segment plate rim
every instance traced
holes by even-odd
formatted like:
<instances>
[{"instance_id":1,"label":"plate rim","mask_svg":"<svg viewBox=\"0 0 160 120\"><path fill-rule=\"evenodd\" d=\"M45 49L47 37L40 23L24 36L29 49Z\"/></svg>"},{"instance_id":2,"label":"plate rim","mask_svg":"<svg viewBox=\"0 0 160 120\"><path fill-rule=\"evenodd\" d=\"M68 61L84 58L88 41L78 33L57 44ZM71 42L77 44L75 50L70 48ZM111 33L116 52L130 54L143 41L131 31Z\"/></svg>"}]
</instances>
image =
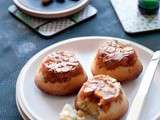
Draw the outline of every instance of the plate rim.
<instances>
[{"instance_id":1,"label":"plate rim","mask_svg":"<svg viewBox=\"0 0 160 120\"><path fill-rule=\"evenodd\" d=\"M27 112L27 110L24 107L22 103L20 96L19 96L19 90L18 89L19 89L19 84L21 84L19 83L20 82L20 80L19 81L17 80L17 82L16 82L16 95L15 94L16 106L17 106L17 108L22 118L25 120L27 120L26 117L23 114L24 113L28 117L28 119L33 120L33 118L31 117L30 113ZM22 113L22 112L24 112Z\"/></svg>"},{"instance_id":2,"label":"plate rim","mask_svg":"<svg viewBox=\"0 0 160 120\"><path fill-rule=\"evenodd\" d=\"M21 3L20 2L19 0L13 0L14 4L20 9L24 12L30 15L38 17L47 18L56 18L68 16L77 12L81 10L88 4L90 0L83 0L82 2L75 6L67 9L65 10L56 11L44 12L36 10L31 9L27 7Z\"/></svg>"},{"instance_id":3,"label":"plate rim","mask_svg":"<svg viewBox=\"0 0 160 120\"><path fill-rule=\"evenodd\" d=\"M24 78L24 74L26 73L28 66L30 66L30 64L34 62L38 57L44 54L48 51L49 51L54 48L61 45L69 43L78 41L89 40L93 39L93 40L97 39L106 40L104 39L113 40L117 40L121 42L124 42L129 44L134 45L142 49L147 52L151 55L153 55L153 51L150 49L138 43L125 39L113 37L99 36L85 36L83 37L77 37L69 39L64 40L48 46L44 48L31 57L25 64L21 70L18 76L17 80L17 84L18 84L18 80L20 85L19 85L17 89L17 85L16 88L17 90L19 87L19 90L20 94L19 94L21 98L21 102L23 103L23 107L25 108L22 108L24 112L26 112L25 114L30 118L30 117L38 120L41 120L38 116L33 114L34 112L27 107L29 106L25 106L26 102L25 98L23 97L25 96L21 96L22 94L22 90L23 86L21 80L22 79ZM29 114L32 116L28 116Z\"/></svg>"},{"instance_id":4,"label":"plate rim","mask_svg":"<svg viewBox=\"0 0 160 120\"><path fill-rule=\"evenodd\" d=\"M24 116L26 116L22 110L21 106L19 105L18 98L16 98L16 105L18 110L20 114L23 119L23 120L27 120L27 117Z\"/></svg>"}]
</instances>

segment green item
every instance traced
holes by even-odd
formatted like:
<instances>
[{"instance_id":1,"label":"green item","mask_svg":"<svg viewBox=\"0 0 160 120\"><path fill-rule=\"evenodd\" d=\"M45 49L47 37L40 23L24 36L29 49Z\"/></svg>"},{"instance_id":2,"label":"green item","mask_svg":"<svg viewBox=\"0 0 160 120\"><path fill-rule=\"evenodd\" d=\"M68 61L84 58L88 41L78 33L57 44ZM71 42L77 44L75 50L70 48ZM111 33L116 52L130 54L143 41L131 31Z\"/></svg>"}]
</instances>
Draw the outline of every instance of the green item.
<instances>
[{"instance_id":1,"label":"green item","mask_svg":"<svg viewBox=\"0 0 160 120\"><path fill-rule=\"evenodd\" d=\"M159 7L159 0L139 0L139 3L138 4L140 12L143 14L149 15L158 13Z\"/></svg>"}]
</instances>

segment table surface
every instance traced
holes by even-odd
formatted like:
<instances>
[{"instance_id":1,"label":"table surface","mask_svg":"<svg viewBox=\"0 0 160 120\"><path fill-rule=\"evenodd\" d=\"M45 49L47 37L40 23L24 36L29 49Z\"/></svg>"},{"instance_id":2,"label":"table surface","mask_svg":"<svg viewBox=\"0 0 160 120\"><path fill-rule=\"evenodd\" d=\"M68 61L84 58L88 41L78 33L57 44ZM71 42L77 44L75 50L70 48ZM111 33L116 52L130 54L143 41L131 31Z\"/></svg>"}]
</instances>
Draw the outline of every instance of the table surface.
<instances>
[{"instance_id":1,"label":"table surface","mask_svg":"<svg viewBox=\"0 0 160 120\"><path fill-rule=\"evenodd\" d=\"M21 119L19 112L17 110L15 99L15 92L16 80L21 69L26 62L35 54L42 49L50 45L63 40L74 37L87 36L111 36L123 38L137 42L146 46L154 51L160 49L160 33L158 32L143 33L134 35L129 35L125 33L113 9L109 0L94 0L90 3L98 9L98 14L94 18L84 22L61 33L48 39L41 37L12 16L9 13L7 9L13 3L12 0L0 0L0 6L1 4L0 11L0 46L1 44L0 51L0 70L1 68L0 77L0 96L1 94L0 103L0 120L14 120Z\"/></svg>"}]
</instances>

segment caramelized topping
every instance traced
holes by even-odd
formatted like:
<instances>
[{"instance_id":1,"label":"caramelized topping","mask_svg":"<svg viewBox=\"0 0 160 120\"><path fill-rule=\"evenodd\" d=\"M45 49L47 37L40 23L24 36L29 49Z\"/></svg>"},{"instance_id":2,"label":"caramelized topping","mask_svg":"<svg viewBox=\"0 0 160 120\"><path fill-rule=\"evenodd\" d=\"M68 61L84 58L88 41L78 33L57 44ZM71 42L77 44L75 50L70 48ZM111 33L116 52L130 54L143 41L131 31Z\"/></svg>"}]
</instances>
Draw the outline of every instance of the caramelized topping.
<instances>
[{"instance_id":1,"label":"caramelized topping","mask_svg":"<svg viewBox=\"0 0 160 120\"><path fill-rule=\"evenodd\" d=\"M53 52L47 56L43 59L41 67L41 71L43 75L45 80L52 82L59 81L59 82L63 82L68 80L75 75L79 74L83 71L81 66L78 60L73 53L72 53L68 51L56 51L54 52Z\"/></svg>"},{"instance_id":2,"label":"caramelized topping","mask_svg":"<svg viewBox=\"0 0 160 120\"><path fill-rule=\"evenodd\" d=\"M135 50L130 46L126 44L118 42L119 41L107 41L104 45L99 48L97 55L97 61L99 65L100 63L100 67L101 66L105 65L107 69L113 69L117 67L118 66L129 66L135 63L137 58L137 56Z\"/></svg>"},{"instance_id":3,"label":"caramelized topping","mask_svg":"<svg viewBox=\"0 0 160 120\"><path fill-rule=\"evenodd\" d=\"M45 62L43 63L45 66L46 67L50 70L48 71L61 72L67 72L73 70L79 65L79 61L77 59L74 54L68 51L55 51L57 52L53 52L47 56Z\"/></svg>"},{"instance_id":4,"label":"caramelized topping","mask_svg":"<svg viewBox=\"0 0 160 120\"><path fill-rule=\"evenodd\" d=\"M85 83L84 84L82 90L82 91L84 98L89 98L89 96L92 100L92 102L94 98L98 103L99 106L100 104L100 106L105 104L111 101L116 99L119 95L121 90L121 87L119 82L115 82L117 81L115 79L108 76L103 75L100 75L93 77L93 79L89 80ZM97 100L98 98L98 102Z\"/></svg>"}]
</instances>

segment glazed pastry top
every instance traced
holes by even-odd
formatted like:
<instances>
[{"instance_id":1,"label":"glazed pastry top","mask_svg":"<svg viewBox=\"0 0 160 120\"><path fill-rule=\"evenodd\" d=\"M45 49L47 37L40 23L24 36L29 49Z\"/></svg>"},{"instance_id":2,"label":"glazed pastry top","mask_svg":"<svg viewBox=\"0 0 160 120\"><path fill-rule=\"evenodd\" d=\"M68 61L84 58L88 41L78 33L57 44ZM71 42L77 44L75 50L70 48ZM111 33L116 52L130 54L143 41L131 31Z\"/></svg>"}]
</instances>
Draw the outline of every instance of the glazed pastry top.
<instances>
[{"instance_id":1,"label":"glazed pastry top","mask_svg":"<svg viewBox=\"0 0 160 120\"><path fill-rule=\"evenodd\" d=\"M103 75L99 75L97 76L96 76L91 79L90 79L86 82L84 84L81 90L80 96L85 100L86 98L97 103L100 107L101 106L105 105L113 101L116 101L120 95L121 93L121 88L120 83L115 80L115 79L110 77L110 76Z\"/></svg>"},{"instance_id":2,"label":"glazed pastry top","mask_svg":"<svg viewBox=\"0 0 160 120\"><path fill-rule=\"evenodd\" d=\"M49 54L45 57L44 58L42 62L40 71L41 71L43 75L45 80L52 82L63 82L68 80L75 75L82 73L82 71L83 71L81 66L80 63L76 57L72 52L66 51L55 51L50 54Z\"/></svg>"},{"instance_id":3,"label":"glazed pastry top","mask_svg":"<svg viewBox=\"0 0 160 120\"><path fill-rule=\"evenodd\" d=\"M117 41L108 41L102 45L98 50L97 55L97 61L100 66L101 66L105 65L107 69L113 69L119 66L128 66L132 65L136 62L137 58L137 55L133 47L132 47L127 44L121 43Z\"/></svg>"}]
</instances>

